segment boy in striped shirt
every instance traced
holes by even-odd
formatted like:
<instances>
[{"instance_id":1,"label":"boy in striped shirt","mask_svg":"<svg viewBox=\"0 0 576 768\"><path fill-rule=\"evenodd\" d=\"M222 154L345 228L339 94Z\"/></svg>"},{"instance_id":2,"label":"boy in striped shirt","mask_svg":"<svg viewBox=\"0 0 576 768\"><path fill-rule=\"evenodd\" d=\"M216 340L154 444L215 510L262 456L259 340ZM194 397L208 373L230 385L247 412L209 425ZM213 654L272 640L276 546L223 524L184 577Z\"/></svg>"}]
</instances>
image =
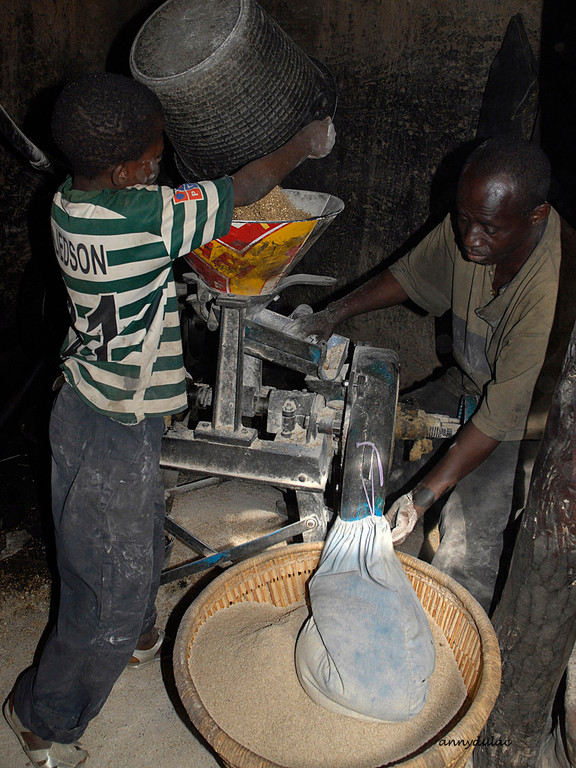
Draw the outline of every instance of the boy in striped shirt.
<instances>
[{"instance_id":1,"label":"boy in striped shirt","mask_svg":"<svg viewBox=\"0 0 576 768\"><path fill-rule=\"evenodd\" d=\"M164 553L164 497L159 465L164 416L182 411L187 405L176 292L171 261L228 232L234 207L247 205L262 198L304 159L327 156L336 138L330 119L310 123L278 150L245 166L233 176L172 189L155 184L162 154L164 120L159 100L146 86L123 76L104 73L88 76L64 88L56 104L52 123L55 140L73 170L53 198L52 237L68 295L71 325L62 353L65 382L54 404L50 426L53 467L52 500L61 591L58 619L37 665L24 673L4 706L4 715L34 767L71 768L85 763L88 754L76 743L92 718L99 712L122 670L157 658L165 634L155 628L155 603Z\"/></svg>"}]
</instances>

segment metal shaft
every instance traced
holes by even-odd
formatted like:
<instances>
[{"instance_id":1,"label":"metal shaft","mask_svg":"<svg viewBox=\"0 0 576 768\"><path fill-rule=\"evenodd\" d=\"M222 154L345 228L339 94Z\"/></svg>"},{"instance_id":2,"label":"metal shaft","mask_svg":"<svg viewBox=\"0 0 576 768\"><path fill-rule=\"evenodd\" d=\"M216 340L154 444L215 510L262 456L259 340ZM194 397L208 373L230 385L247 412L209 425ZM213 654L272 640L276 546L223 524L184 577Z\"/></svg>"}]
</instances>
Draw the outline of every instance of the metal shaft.
<instances>
[{"instance_id":1,"label":"metal shaft","mask_svg":"<svg viewBox=\"0 0 576 768\"><path fill-rule=\"evenodd\" d=\"M220 338L216 380L214 392L213 404L212 427L216 430L228 429L232 431L237 431L241 425L242 387L243 377L243 349L244 331L246 311L245 304L224 299L219 302L221 307L220 326Z\"/></svg>"}]
</instances>

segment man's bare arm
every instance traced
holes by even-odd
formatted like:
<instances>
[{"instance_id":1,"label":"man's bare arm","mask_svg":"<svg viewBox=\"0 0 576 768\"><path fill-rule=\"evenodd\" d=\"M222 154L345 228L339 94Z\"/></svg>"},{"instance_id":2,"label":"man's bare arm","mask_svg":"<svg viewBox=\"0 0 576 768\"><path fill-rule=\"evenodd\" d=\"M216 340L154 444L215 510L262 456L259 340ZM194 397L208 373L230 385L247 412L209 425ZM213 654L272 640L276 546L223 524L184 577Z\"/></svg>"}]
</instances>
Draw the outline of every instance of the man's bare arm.
<instances>
[{"instance_id":1,"label":"man's bare arm","mask_svg":"<svg viewBox=\"0 0 576 768\"><path fill-rule=\"evenodd\" d=\"M285 331L290 334L302 338L314 335L321 339L328 339L336 327L349 318L368 312L400 304L408 299L408 295L389 270L385 270L337 301L330 303L325 310L295 320L286 327Z\"/></svg>"},{"instance_id":2,"label":"man's bare arm","mask_svg":"<svg viewBox=\"0 0 576 768\"><path fill-rule=\"evenodd\" d=\"M402 544L413 529L417 521L432 504L457 485L456 484L484 462L499 444L499 441L489 437L476 428L470 420L458 433L448 451L413 490L398 499L392 506L386 516L392 528L392 538L395 545Z\"/></svg>"}]
</instances>

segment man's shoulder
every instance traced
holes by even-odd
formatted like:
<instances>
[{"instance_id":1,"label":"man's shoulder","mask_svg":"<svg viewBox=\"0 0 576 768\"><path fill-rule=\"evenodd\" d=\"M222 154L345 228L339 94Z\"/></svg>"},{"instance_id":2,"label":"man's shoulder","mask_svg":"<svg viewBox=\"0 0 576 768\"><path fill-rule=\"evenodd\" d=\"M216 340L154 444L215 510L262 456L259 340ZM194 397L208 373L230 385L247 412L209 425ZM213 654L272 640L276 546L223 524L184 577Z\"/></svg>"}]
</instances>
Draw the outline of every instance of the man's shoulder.
<instances>
[{"instance_id":1,"label":"man's shoulder","mask_svg":"<svg viewBox=\"0 0 576 768\"><path fill-rule=\"evenodd\" d=\"M546 228L540 241L519 273L520 282L527 289L536 287L540 284L551 283L555 285L558 283L562 256L562 232L561 219L555 209L551 208Z\"/></svg>"},{"instance_id":2,"label":"man's shoulder","mask_svg":"<svg viewBox=\"0 0 576 768\"><path fill-rule=\"evenodd\" d=\"M560 232L560 242L563 255L566 254L570 257L576 259L576 229L564 218L558 215Z\"/></svg>"},{"instance_id":3,"label":"man's shoulder","mask_svg":"<svg viewBox=\"0 0 576 768\"><path fill-rule=\"evenodd\" d=\"M548 221L548 225L543 239L548 242L549 246L555 250L560 248L562 233L565 223L555 208L551 207Z\"/></svg>"}]
</instances>

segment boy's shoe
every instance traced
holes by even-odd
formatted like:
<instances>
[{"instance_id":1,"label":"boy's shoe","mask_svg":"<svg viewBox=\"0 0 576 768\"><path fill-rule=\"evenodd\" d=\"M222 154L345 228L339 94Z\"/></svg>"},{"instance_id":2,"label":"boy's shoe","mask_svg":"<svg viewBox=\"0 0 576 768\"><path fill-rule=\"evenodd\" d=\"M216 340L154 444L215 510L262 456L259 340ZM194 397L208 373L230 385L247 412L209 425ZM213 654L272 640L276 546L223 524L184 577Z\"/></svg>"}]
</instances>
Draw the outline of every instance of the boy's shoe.
<instances>
[{"instance_id":1,"label":"boy's shoe","mask_svg":"<svg viewBox=\"0 0 576 768\"><path fill-rule=\"evenodd\" d=\"M132 657L128 663L127 668L133 670L140 669L148 665L153 662L161 660L162 654L162 647L165 637L165 632L162 630L158 630L158 639L154 646L146 650L134 650Z\"/></svg>"},{"instance_id":2,"label":"boy's shoe","mask_svg":"<svg viewBox=\"0 0 576 768\"><path fill-rule=\"evenodd\" d=\"M3 705L3 713L7 722L17 737L27 757L35 768L77 768L85 763L89 755L77 743L71 744L63 744L52 742L49 747L40 749L31 749L22 735L31 732L21 722L15 712L10 696Z\"/></svg>"}]
</instances>

